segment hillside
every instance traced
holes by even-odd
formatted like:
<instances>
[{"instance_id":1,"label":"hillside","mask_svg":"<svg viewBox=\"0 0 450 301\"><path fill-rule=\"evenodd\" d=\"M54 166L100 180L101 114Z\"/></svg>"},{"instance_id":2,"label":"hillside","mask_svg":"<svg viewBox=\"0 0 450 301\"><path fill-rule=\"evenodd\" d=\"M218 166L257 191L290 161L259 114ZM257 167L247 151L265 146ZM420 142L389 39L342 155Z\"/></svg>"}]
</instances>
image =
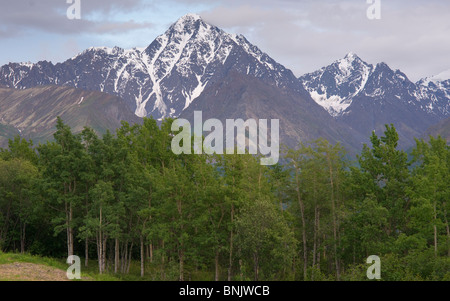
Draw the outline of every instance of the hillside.
<instances>
[{"instance_id":1,"label":"hillside","mask_svg":"<svg viewBox=\"0 0 450 301\"><path fill-rule=\"evenodd\" d=\"M109 130L113 131L120 126L122 119L131 123L141 122L139 118L129 109L119 97L104 93L61 86L41 86L27 89L0 88L0 147L6 146L8 139L18 134L27 139L32 139L35 144L51 139L55 129L56 119L59 115L75 132L81 132L86 125L92 127L97 133L102 134Z\"/></svg>"},{"instance_id":2,"label":"hillside","mask_svg":"<svg viewBox=\"0 0 450 301\"><path fill-rule=\"evenodd\" d=\"M280 89L274 85L268 85L258 79L243 75L237 72L230 72L223 81L206 88L202 95L188 108L179 116L193 122L194 111L198 110L202 111L203 119L218 118L224 125L226 119L241 119L246 120L250 118L257 120L262 119L279 119L280 125L280 145L295 147L301 141L309 141L319 137L323 137L333 143L342 142L349 153L356 154L362 147L361 141L368 141L363 136L330 117L325 110L315 104L307 94L303 94L289 89Z\"/></svg>"},{"instance_id":3,"label":"hillside","mask_svg":"<svg viewBox=\"0 0 450 301\"><path fill-rule=\"evenodd\" d=\"M435 137L439 135L447 141L447 143L450 143L450 117L443 120L437 124L429 128L424 135L425 138L428 138L429 134Z\"/></svg>"}]
</instances>

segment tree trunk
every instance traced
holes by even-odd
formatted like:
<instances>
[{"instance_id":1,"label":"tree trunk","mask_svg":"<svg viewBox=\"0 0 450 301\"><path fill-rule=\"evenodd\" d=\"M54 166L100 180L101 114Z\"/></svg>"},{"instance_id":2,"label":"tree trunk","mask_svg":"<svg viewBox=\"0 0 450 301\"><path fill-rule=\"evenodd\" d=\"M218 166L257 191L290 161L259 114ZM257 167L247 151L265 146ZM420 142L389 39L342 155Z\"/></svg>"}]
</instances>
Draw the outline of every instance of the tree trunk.
<instances>
[{"instance_id":1,"label":"tree trunk","mask_svg":"<svg viewBox=\"0 0 450 301\"><path fill-rule=\"evenodd\" d=\"M321 245L320 234L320 210L318 210L317 221L318 240L318 247L319 249ZM317 267L320 272L321 255L320 250L317 254Z\"/></svg>"},{"instance_id":2,"label":"tree trunk","mask_svg":"<svg viewBox=\"0 0 450 301\"><path fill-rule=\"evenodd\" d=\"M180 281L184 281L184 253L182 249L183 248L180 248L179 253L179 279Z\"/></svg>"},{"instance_id":3,"label":"tree trunk","mask_svg":"<svg viewBox=\"0 0 450 301\"><path fill-rule=\"evenodd\" d=\"M434 252L436 258L437 256L437 249L438 245L437 236L437 228L436 224L437 220L436 203L436 201L435 200L433 205L434 213L434 218L433 226L434 232Z\"/></svg>"},{"instance_id":4,"label":"tree trunk","mask_svg":"<svg viewBox=\"0 0 450 301\"><path fill-rule=\"evenodd\" d=\"M107 237L103 234L103 239L102 246L103 244L102 251L103 251L102 256L102 271L105 272L106 272L106 259L107 243Z\"/></svg>"},{"instance_id":5,"label":"tree trunk","mask_svg":"<svg viewBox=\"0 0 450 301\"><path fill-rule=\"evenodd\" d=\"M162 262L161 267L161 274L163 275L161 275L163 280L165 280L165 251L164 246L165 248L165 243L163 239L162 241L162 249L163 249L161 261Z\"/></svg>"},{"instance_id":6,"label":"tree trunk","mask_svg":"<svg viewBox=\"0 0 450 301\"><path fill-rule=\"evenodd\" d=\"M141 267L141 277L144 277L144 270L145 260L144 245L144 241L142 233L140 236L140 243Z\"/></svg>"},{"instance_id":7,"label":"tree trunk","mask_svg":"<svg viewBox=\"0 0 450 301\"><path fill-rule=\"evenodd\" d=\"M122 252L121 269L121 273L125 273L126 269L128 253L128 242L127 240L124 244L124 248L122 248Z\"/></svg>"},{"instance_id":8,"label":"tree trunk","mask_svg":"<svg viewBox=\"0 0 450 301\"><path fill-rule=\"evenodd\" d=\"M314 171L313 182L313 188L314 208L314 227L313 246L313 261L312 266L315 267L316 261L317 241L317 236L318 229L317 231L318 224L317 226L318 214L317 196L316 181L316 175Z\"/></svg>"},{"instance_id":9,"label":"tree trunk","mask_svg":"<svg viewBox=\"0 0 450 301\"><path fill-rule=\"evenodd\" d=\"M128 260L128 263L126 272L128 275L130 267L131 263L132 249L134 244L132 241L130 248Z\"/></svg>"},{"instance_id":10,"label":"tree trunk","mask_svg":"<svg viewBox=\"0 0 450 301\"><path fill-rule=\"evenodd\" d=\"M333 224L333 235L334 241L333 248L334 246L335 264L336 274L337 280L340 280L340 276L339 259L337 253L337 229L336 216L336 212L334 194L333 173L332 163L331 160L330 155L331 154L327 153L327 157L329 168L330 181L331 191L332 216Z\"/></svg>"},{"instance_id":11,"label":"tree trunk","mask_svg":"<svg viewBox=\"0 0 450 301\"><path fill-rule=\"evenodd\" d=\"M244 281L243 270L242 265L243 267L243 264L242 259L239 259L240 275L240 281Z\"/></svg>"},{"instance_id":12,"label":"tree trunk","mask_svg":"<svg viewBox=\"0 0 450 301\"><path fill-rule=\"evenodd\" d=\"M102 206L100 206L100 210L99 213L100 215L99 220L99 224L98 243L99 247L98 248L98 255L99 273L102 274L103 272L103 244L102 225Z\"/></svg>"},{"instance_id":13,"label":"tree trunk","mask_svg":"<svg viewBox=\"0 0 450 301\"><path fill-rule=\"evenodd\" d=\"M25 252L25 247L26 231L25 233L26 227L26 223L23 223L23 226L21 222L21 236L20 234L21 242L21 254L24 254Z\"/></svg>"},{"instance_id":14,"label":"tree trunk","mask_svg":"<svg viewBox=\"0 0 450 301\"><path fill-rule=\"evenodd\" d=\"M119 241L117 237L115 240L115 256L114 269L114 273L116 273L117 275L119 264Z\"/></svg>"},{"instance_id":15,"label":"tree trunk","mask_svg":"<svg viewBox=\"0 0 450 301\"><path fill-rule=\"evenodd\" d=\"M296 174L296 189L298 201L300 207L302 224L302 229L303 251L303 274L304 280L307 280L307 248L306 229L306 224L304 210L304 205L303 201L301 197L300 189L300 185L298 173L298 168L299 167L295 166Z\"/></svg>"},{"instance_id":16,"label":"tree trunk","mask_svg":"<svg viewBox=\"0 0 450 301\"><path fill-rule=\"evenodd\" d=\"M102 245L101 240L100 233L97 233L96 242L97 240L97 250L98 264L99 274L102 274L102 266L101 259L102 249Z\"/></svg>"},{"instance_id":17,"label":"tree trunk","mask_svg":"<svg viewBox=\"0 0 450 301\"><path fill-rule=\"evenodd\" d=\"M88 267L89 255L89 241L88 237L86 237L85 242L85 267ZM87 216L89 211L88 207L89 193L88 194L89 188L88 183L86 183L86 187L85 204L85 210L86 208L85 215Z\"/></svg>"},{"instance_id":18,"label":"tree trunk","mask_svg":"<svg viewBox=\"0 0 450 301\"><path fill-rule=\"evenodd\" d=\"M254 260L254 281L258 281L259 267L259 262L257 253L255 253L253 254Z\"/></svg>"},{"instance_id":19,"label":"tree trunk","mask_svg":"<svg viewBox=\"0 0 450 301\"><path fill-rule=\"evenodd\" d=\"M89 241L87 237L86 236L85 243L85 267L88 267L89 253Z\"/></svg>"},{"instance_id":20,"label":"tree trunk","mask_svg":"<svg viewBox=\"0 0 450 301\"><path fill-rule=\"evenodd\" d=\"M149 246L150 259L150 263L153 263L153 245L151 242Z\"/></svg>"},{"instance_id":21,"label":"tree trunk","mask_svg":"<svg viewBox=\"0 0 450 301\"><path fill-rule=\"evenodd\" d=\"M449 258L450 256L450 229L449 224L447 218L447 212L445 208L446 204L444 201L443 205L444 211L444 217L446 229L447 235L447 239L448 253Z\"/></svg>"},{"instance_id":22,"label":"tree trunk","mask_svg":"<svg viewBox=\"0 0 450 301\"><path fill-rule=\"evenodd\" d=\"M71 204L66 202L66 217L67 237L67 241L68 253L68 257L74 255L73 252L74 245L73 242L73 230L71 226L73 213Z\"/></svg>"},{"instance_id":23,"label":"tree trunk","mask_svg":"<svg viewBox=\"0 0 450 301\"><path fill-rule=\"evenodd\" d=\"M313 260L312 264L313 268L315 267L316 263L317 245L317 228L318 210L317 205L315 205L314 214L314 228L313 247L313 256L312 260ZM313 280L314 280L314 278L310 279ZM314 277L314 274L313 275Z\"/></svg>"},{"instance_id":24,"label":"tree trunk","mask_svg":"<svg viewBox=\"0 0 450 301\"><path fill-rule=\"evenodd\" d=\"M231 281L232 275L232 269L233 251L233 231L231 228L230 233L230 243L229 258L228 277L228 281ZM233 225L234 213L234 204L232 204L231 209L231 225Z\"/></svg>"},{"instance_id":25,"label":"tree trunk","mask_svg":"<svg viewBox=\"0 0 450 301\"><path fill-rule=\"evenodd\" d=\"M220 251L216 250L215 255L215 281L219 281L219 252Z\"/></svg>"}]
</instances>

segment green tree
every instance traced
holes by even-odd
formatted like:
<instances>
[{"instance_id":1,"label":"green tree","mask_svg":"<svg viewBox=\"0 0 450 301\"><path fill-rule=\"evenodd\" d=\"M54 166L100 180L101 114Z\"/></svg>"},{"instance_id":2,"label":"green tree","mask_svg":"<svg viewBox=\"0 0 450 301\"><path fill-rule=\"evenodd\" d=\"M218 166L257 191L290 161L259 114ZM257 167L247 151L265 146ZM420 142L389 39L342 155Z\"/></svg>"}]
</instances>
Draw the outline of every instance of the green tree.
<instances>
[{"instance_id":1,"label":"green tree","mask_svg":"<svg viewBox=\"0 0 450 301\"><path fill-rule=\"evenodd\" d=\"M413 150L413 163L416 165L413 172L412 181L408 194L411 198L411 208L408 215L409 219L408 225L409 229L408 234L412 235L419 239L425 240L427 244L433 245L434 255L438 255L439 240L443 241L449 257L450 255L450 233L448 219L450 192L449 184L450 182L450 149L445 140L440 137L431 137L428 143L423 140L416 139L416 146Z\"/></svg>"},{"instance_id":2,"label":"green tree","mask_svg":"<svg viewBox=\"0 0 450 301\"><path fill-rule=\"evenodd\" d=\"M38 199L34 192L34 186L35 180L38 176L38 170L32 163L26 160L14 158L10 160L6 161L0 159L0 241L0 249L6 249L8 245L16 240L20 240L20 252L25 253L26 235L27 226L34 220L34 211L39 204ZM17 232L18 236L14 236Z\"/></svg>"},{"instance_id":3,"label":"green tree","mask_svg":"<svg viewBox=\"0 0 450 301\"><path fill-rule=\"evenodd\" d=\"M47 143L38 147L40 163L45 181L45 190L48 201L47 203L49 207L54 209L63 214L55 217L54 221L57 225L55 228L55 234L65 229L67 236L67 256L74 255L74 242L75 218L74 213L76 208L83 199L82 190L83 184L81 178L82 173L86 167L87 157L83 146L81 142L81 136L72 134L70 127L64 124L61 118L57 117L56 132L54 135L56 142Z\"/></svg>"},{"instance_id":4,"label":"green tree","mask_svg":"<svg viewBox=\"0 0 450 301\"><path fill-rule=\"evenodd\" d=\"M401 233L405 231L406 221L406 213L408 209L409 203L406 193L406 189L409 184L409 172L406 152L397 149L398 143L398 135L393 125L386 125L386 129L383 136L379 139L373 131L371 138L372 148L368 148L365 144L361 154L358 159L365 184L360 183L360 191L362 198L372 194L376 197L377 202L388 210L389 214L388 219L388 227L385 229L388 236L396 237Z\"/></svg>"}]
</instances>

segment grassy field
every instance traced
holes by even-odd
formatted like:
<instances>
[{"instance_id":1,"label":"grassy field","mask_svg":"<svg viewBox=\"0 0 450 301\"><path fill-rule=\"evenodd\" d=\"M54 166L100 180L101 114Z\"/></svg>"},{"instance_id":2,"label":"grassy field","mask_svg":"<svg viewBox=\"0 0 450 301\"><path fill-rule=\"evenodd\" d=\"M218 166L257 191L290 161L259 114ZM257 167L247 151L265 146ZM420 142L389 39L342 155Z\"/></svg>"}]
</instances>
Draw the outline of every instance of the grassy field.
<instances>
[{"instance_id":1,"label":"grassy field","mask_svg":"<svg viewBox=\"0 0 450 301\"><path fill-rule=\"evenodd\" d=\"M0 281L68 281L66 271L69 266L64 259L51 258L19 253L4 253L0 252ZM161 275L161 267L147 263L145 269L146 273L144 277L140 276L140 261L133 261L128 274L114 274L111 270L103 275L98 274L98 264L96 260L89 261L88 267L84 267L84 260L81 258L81 281L144 281L167 280L177 280L177 266L165 266L165 275ZM210 281L214 280L212 272L197 271L193 270L187 274L187 280L200 281L198 280Z\"/></svg>"},{"instance_id":2,"label":"grassy field","mask_svg":"<svg viewBox=\"0 0 450 301\"><path fill-rule=\"evenodd\" d=\"M69 266L64 259L58 259L31 255L27 254L11 253L4 253L0 252L0 281L67 281L69 280L66 275L66 271ZM99 275L94 272L94 262L91 269L81 267L81 281L94 281L109 280L107 281L119 280L118 277L107 275Z\"/></svg>"}]
</instances>

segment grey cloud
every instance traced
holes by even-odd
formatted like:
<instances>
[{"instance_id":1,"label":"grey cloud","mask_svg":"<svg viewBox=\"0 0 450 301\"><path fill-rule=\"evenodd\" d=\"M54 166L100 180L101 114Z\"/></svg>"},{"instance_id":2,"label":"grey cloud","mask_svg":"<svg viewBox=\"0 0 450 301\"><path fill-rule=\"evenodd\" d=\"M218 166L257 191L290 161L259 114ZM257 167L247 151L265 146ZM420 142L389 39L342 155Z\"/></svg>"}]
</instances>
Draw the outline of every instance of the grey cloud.
<instances>
[{"instance_id":1,"label":"grey cloud","mask_svg":"<svg viewBox=\"0 0 450 301\"><path fill-rule=\"evenodd\" d=\"M365 14L369 5L364 1L279 1L230 1L226 6L220 5L200 13L205 19L217 25L244 35L263 50L299 75L313 71L343 57L348 51L354 51L369 63L387 62L393 68L402 70L414 81L450 68L450 2L433 0L425 2L400 0L394 1L381 0L381 20L369 20Z\"/></svg>"},{"instance_id":2,"label":"grey cloud","mask_svg":"<svg viewBox=\"0 0 450 301\"><path fill-rule=\"evenodd\" d=\"M150 27L152 26L152 23L136 23L136 22L132 20L128 22L115 23L111 22L95 24L95 25L92 32L99 33L123 33L132 30Z\"/></svg>"},{"instance_id":3,"label":"grey cloud","mask_svg":"<svg viewBox=\"0 0 450 301\"><path fill-rule=\"evenodd\" d=\"M29 31L40 31L52 33L68 34L87 33L107 33L109 28L110 33L123 32L141 28L150 27L153 25L147 22L139 23L132 20L126 21L114 21L113 14L119 12L124 12L133 11L150 5L148 2L137 0L114 1L104 0L81 0L81 6L82 18L79 20L69 20L66 15L67 10L71 4L66 3L66 0L43 0L37 1L17 0L4 3L0 11L0 27L2 30L0 37L17 35ZM103 20L96 20L89 18L92 14L101 15Z\"/></svg>"}]
</instances>

